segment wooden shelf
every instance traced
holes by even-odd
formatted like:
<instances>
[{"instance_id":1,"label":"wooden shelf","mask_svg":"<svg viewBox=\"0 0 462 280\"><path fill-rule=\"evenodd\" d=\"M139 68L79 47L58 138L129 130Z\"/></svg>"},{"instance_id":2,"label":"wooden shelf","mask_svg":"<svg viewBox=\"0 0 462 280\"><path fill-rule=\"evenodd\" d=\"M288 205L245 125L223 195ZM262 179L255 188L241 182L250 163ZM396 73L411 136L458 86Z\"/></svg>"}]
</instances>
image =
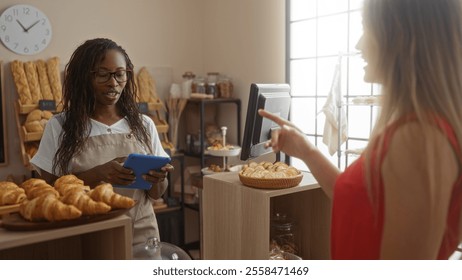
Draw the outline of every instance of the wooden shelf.
<instances>
[{"instance_id":1,"label":"wooden shelf","mask_svg":"<svg viewBox=\"0 0 462 280\"><path fill-rule=\"evenodd\" d=\"M21 133L23 138L23 142L27 142L40 141L42 137L43 133L44 132L27 132L25 126L21 126Z\"/></svg>"},{"instance_id":2,"label":"wooden shelf","mask_svg":"<svg viewBox=\"0 0 462 280\"><path fill-rule=\"evenodd\" d=\"M39 104L21 104L19 98L17 101L18 109L18 113L21 114L27 114L36 109L39 109ZM55 112L61 112L63 107L62 104L58 104Z\"/></svg>"},{"instance_id":3,"label":"wooden shelf","mask_svg":"<svg viewBox=\"0 0 462 280\"><path fill-rule=\"evenodd\" d=\"M14 107L15 111L15 115L16 115L15 121L18 132L18 133L20 140L20 149L23 162L24 166L29 169L32 170L32 168L29 161L30 161L30 157L28 153L26 152L24 144L26 142L25 137L25 130L21 123L19 110L19 102L14 104L16 105Z\"/></svg>"},{"instance_id":4,"label":"wooden shelf","mask_svg":"<svg viewBox=\"0 0 462 280\"><path fill-rule=\"evenodd\" d=\"M284 189L257 189L244 186L240 181L237 172L229 172L220 174L209 175L204 177L204 184L200 199L202 232L201 240L203 259L253 259L257 260L269 259L270 237L270 218L276 212L285 213L296 222L300 230L301 244L301 251L300 256L304 259L330 259L329 243L330 237L330 201L321 189L311 173L304 172L303 180L298 186Z\"/></svg>"},{"instance_id":5,"label":"wooden shelf","mask_svg":"<svg viewBox=\"0 0 462 280\"><path fill-rule=\"evenodd\" d=\"M8 231L0 227L0 259L53 259L57 260L64 259L87 259L91 260L102 259L132 259L132 225L131 220L126 214L112 219L71 227L67 227L49 230L33 231Z\"/></svg>"}]
</instances>

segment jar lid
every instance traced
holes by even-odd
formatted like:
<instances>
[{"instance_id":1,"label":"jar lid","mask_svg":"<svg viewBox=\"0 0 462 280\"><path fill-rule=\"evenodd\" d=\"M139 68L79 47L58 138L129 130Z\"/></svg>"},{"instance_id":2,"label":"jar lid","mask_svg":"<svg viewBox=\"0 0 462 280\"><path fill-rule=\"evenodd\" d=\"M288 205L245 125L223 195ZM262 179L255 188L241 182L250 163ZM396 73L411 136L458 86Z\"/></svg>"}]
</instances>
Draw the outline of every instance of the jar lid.
<instances>
[{"instance_id":1,"label":"jar lid","mask_svg":"<svg viewBox=\"0 0 462 280\"><path fill-rule=\"evenodd\" d=\"M280 229L289 229L293 227L294 226L294 222L292 220L288 219L286 214L282 213L276 213L272 218L271 223L271 227L277 228Z\"/></svg>"},{"instance_id":2,"label":"jar lid","mask_svg":"<svg viewBox=\"0 0 462 280\"><path fill-rule=\"evenodd\" d=\"M193 72L189 71L185 72L182 76L184 78L194 78L195 76L195 74Z\"/></svg>"}]
</instances>

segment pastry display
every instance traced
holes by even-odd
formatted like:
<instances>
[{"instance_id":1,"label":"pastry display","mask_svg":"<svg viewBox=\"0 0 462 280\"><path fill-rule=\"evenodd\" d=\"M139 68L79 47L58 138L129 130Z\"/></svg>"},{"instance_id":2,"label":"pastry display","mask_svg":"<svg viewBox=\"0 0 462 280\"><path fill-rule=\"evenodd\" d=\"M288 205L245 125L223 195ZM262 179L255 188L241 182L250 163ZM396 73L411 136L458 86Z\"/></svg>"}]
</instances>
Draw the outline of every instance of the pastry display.
<instances>
[{"instance_id":1,"label":"pastry display","mask_svg":"<svg viewBox=\"0 0 462 280\"><path fill-rule=\"evenodd\" d=\"M52 57L46 61L42 60L24 62L17 60L12 61L10 66L13 77L13 80L18 94L20 103L22 105L29 105L38 104L40 100L54 100L58 104L62 98L62 90L60 64L60 59L57 57Z\"/></svg>"},{"instance_id":2,"label":"pastry display","mask_svg":"<svg viewBox=\"0 0 462 280\"><path fill-rule=\"evenodd\" d=\"M273 163L264 161L259 163L254 162L244 165L239 173L240 180L244 185L257 188L270 188L274 189L283 188L287 188L297 186L303 178L303 176L299 170L282 162L277 162Z\"/></svg>"},{"instance_id":3,"label":"pastry display","mask_svg":"<svg viewBox=\"0 0 462 280\"><path fill-rule=\"evenodd\" d=\"M211 164L208 168L208 170L210 170L212 172L221 172L223 171L221 167L220 166L215 164Z\"/></svg>"},{"instance_id":4,"label":"pastry display","mask_svg":"<svg viewBox=\"0 0 462 280\"><path fill-rule=\"evenodd\" d=\"M207 153L213 156L218 156L222 157L231 156L236 156L240 154L241 148L238 146L233 145L229 144L224 145L220 143L216 142L215 143L207 148Z\"/></svg>"},{"instance_id":5,"label":"pastry display","mask_svg":"<svg viewBox=\"0 0 462 280\"><path fill-rule=\"evenodd\" d=\"M74 175L70 174L59 177L52 186L44 180L36 178L31 178L23 182L19 186L12 182L6 181L0 182L0 206L17 205L16 210L23 219L33 222L41 222L45 221L52 222L71 220L84 216L91 216L108 214L111 210L124 209L129 209L135 205L135 201L131 198L115 193L111 184L102 184L97 186L92 190L81 180Z\"/></svg>"},{"instance_id":6,"label":"pastry display","mask_svg":"<svg viewBox=\"0 0 462 280\"><path fill-rule=\"evenodd\" d=\"M53 115L50 111L35 109L28 114L25 121L24 126L27 132L31 133L36 132L43 132L44 129L48 121Z\"/></svg>"},{"instance_id":7,"label":"pastry display","mask_svg":"<svg viewBox=\"0 0 462 280\"><path fill-rule=\"evenodd\" d=\"M22 201L26 199L26 195L24 189L20 188L19 186L12 182L6 181L2 181L4 182L0 182L0 206L11 205L17 204L22 202Z\"/></svg>"},{"instance_id":8,"label":"pastry display","mask_svg":"<svg viewBox=\"0 0 462 280\"><path fill-rule=\"evenodd\" d=\"M215 142L214 144L208 147L208 150L214 150L212 151L223 150L232 150L238 148L240 148L232 145L227 144L229 145L224 146L220 143L219 142Z\"/></svg>"},{"instance_id":9,"label":"pastry display","mask_svg":"<svg viewBox=\"0 0 462 280\"><path fill-rule=\"evenodd\" d=\"M249 163L248 165L244 165L240 173L245 177L258 178L286 178L295 177L300 174L299 170L293 167L289 166L283 162L277 162L273 163L264 161L259 163L253 162Z\"/></svg>"}]
</instances>

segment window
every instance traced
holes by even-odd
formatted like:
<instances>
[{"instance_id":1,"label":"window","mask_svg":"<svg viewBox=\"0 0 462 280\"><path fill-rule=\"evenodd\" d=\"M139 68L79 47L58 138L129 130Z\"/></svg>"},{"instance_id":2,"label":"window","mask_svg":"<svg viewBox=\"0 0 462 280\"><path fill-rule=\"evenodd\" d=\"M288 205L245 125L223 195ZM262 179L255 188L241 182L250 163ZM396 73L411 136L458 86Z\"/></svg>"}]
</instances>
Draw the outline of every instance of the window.
<instances>
[{"instance_id":1,"label":"window","mask_svg":"<svg viewBox=\"0 0 462 280\"><path fill-rule=\"evenodd\" d=\"M357 156L348 153L345 151L362 149L366 146L378 110L377 106L366 106L348 105L356 98L378 94L377 86L363 82L363 69L364 63L361 57L353 54L357 52L355 46L362 33L361 10L362 0L287 0L287 80L290 85L293 97L292 102L291 119L328 158L342 169L349 165ZM347 121L348 125L348 138L340 147L341 152L330 155L327 147L323 142L323 136L325 117L324 113L319 113L326 102L333 81L335 66L340 60L342 106L345 111ZM292 157L292 165L302 170L307 170L306 165L298 159Z\"/></svg>"}]
</instances>

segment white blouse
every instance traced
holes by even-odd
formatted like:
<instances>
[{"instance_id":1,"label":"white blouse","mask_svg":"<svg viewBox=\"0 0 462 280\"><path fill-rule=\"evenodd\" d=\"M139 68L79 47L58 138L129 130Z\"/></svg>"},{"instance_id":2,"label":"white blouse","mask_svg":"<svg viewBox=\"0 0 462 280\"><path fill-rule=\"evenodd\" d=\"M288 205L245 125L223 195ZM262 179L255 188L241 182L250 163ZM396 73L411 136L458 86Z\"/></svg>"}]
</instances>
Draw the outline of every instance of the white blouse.
<instances>
[{"instance_id":1,"label":"white blouse","mask_svg":"<svg viewBox=\"0 0 462 280\"><path fill-rule=\"evenodd\" d=\"M60 144L60 137L62 130L62 126L58 120L58 116L62 115L62 113L52 117L47 123L40 144L39 149L30 162L39 174L42 169L51 174L52 174L53 159ZM91 126L90 137L100 135L113 134L130 133L130 126L125 118L109 126L95 120L91 119ZM151 136L151 146L154 155L161 156L169 156L163 149L157 130L153 121L151 118L143 114L143 123L146 127L148 132ZM140 147L143 148L141 143L139 143Z\"/></svg>"}]
</instances>

